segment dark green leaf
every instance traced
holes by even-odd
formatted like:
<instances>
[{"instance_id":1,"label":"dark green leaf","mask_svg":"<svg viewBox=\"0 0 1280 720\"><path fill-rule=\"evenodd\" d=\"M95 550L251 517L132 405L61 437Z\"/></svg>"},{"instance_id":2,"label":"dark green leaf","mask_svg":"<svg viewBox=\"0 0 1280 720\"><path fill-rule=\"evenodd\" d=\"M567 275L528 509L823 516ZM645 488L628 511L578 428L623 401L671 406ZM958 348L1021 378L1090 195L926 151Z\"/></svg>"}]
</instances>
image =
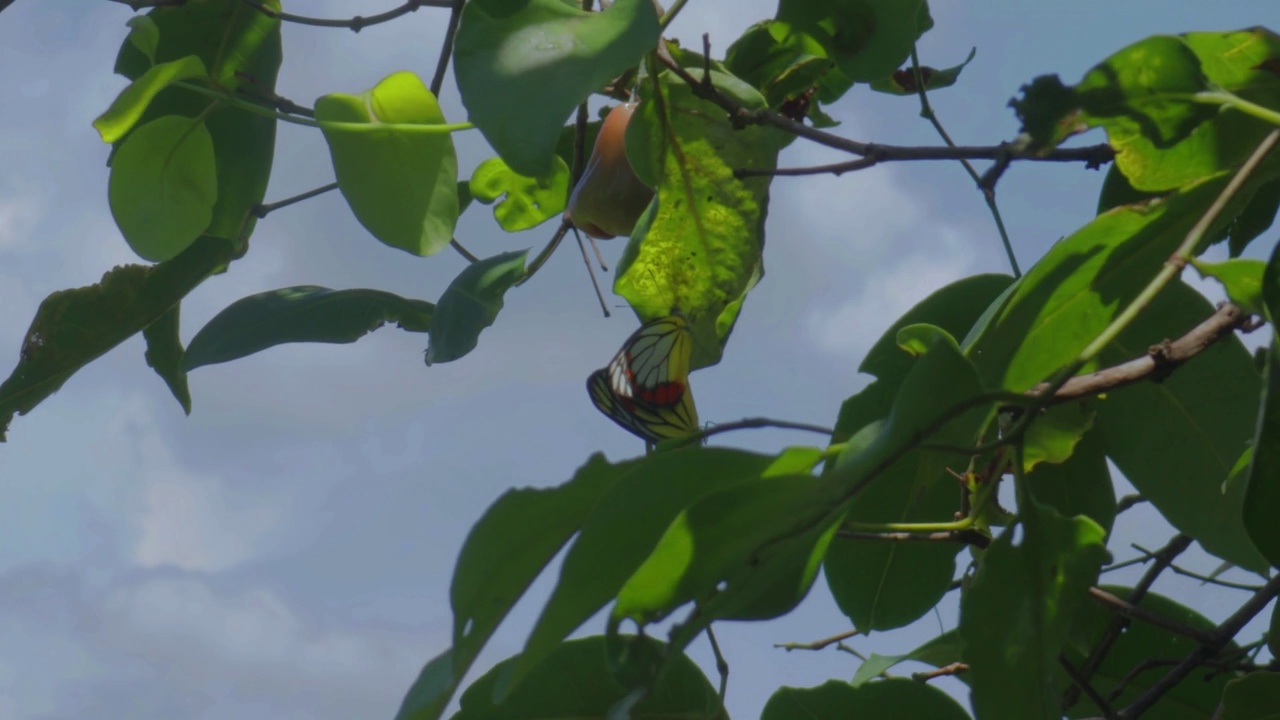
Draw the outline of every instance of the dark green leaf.
<instances>
[{"instance_id":1,"label":"dark green leaf","mask_svg":"<svg viewBox=\"0 0 1280 720\"><path fill-rule=\"evenodd\" d=\"M605 639L597 636L565 642L559 645L530 673L529 680L499 702L496 694L503 678L509 674L518 657L506 659L473 683L461 697L461 709L452 720L534 720L552 718L583 720L604 720L616 706L634 701L631 688L618 686L606 662ZM650 681L649 691L622 716L635 720L669 720L675 718L704 718L708 720L728 720L715 690L695 663L683 655L650 638L634 638L633 642L647 646L647 653L668 656L662 672Z\"/></svg>"},{"instance_id":2,"label":"dark green leaf","mask_svg":"<svg viewBox=\"0 0 1280 720\"><path fill-rule=\"evenodd\" d=\"M1125 707L1167 674L1169 666L1151 666L1132 676L1131 672L1153 658L1183 658L1199 646L1196 641L1143 622L1133 622L1118 638L1091 681L1095 689L1115 707ZM1145 720L1203 720L1212 716L1230 676L1227 672L1191 673L1141 717ZM1093 601L1086 601L1079 609L1071 628L1071 641L1064 650L1068 660L1078 668L1103 634L1114 616L1113 610ZM1215 624L1193 610L1155 593L1147 593L1137 605L1151 612L1197 630L1212 631ZM1094 718L1102 713L1084 696L1067 712L1070 718ZM1130 598L1132 589L1103 585L1103 589L1120 598ZM1121 681L1126 684L1119 697L1111 697L1113 691ZM1222 651L1228 655L1237 649L1234 642Z\"/></svg>"},{"instance_id":3,"label":"dark green leaf","mask_svg":"<svg viewBox=\"0 0 1280 720\"><path fill-rule=\"evenodd\" d=\"M59 389L66 380L80 368L161 318L206 277L231 261L232 247L219 238L201 238L176 259L153 266L130 265L118 267L105 274L101 282L95 285L53 293L43 301L25 337L18 366L0 388L0 442L14 413L26 413Z\"/></svg>"},{"instance_id":4,"label":"dark green leaf","mask_svg":"<svg viewBox=\"0 0 1280 720\"><path fill-rule=\"evenodd\" d=\"M109 108L92 123L104 142L115 143L132 130L154 97L162 90L180 80L207 77L207 71L201 59L193 54L176 60L152 66L141 76L124 89ZM133 19L150 21L149 27L155 30L155 23L145 16L140 16ZM159 40L157 34L152 40L151 55L155 49L154 43ZM139 29L135 28L130 34L131 42ZM145 22L141 27L148 27Z\"/></svg>"},{"instance_id":5,"label":"dark green leaf","mask_svg":"<svg viewBox=\"0 0 1280 720\"><path fill-rule=\"evenodd\" d=\"M179 335L180 304L175 304L169 311L143 330L146 345L145 358L147 362L165 382L188 416L191 411L191 400L186 373L182 365L184 352Z\"/></svg>"},{"instance_id":6,"label":"dark green leaf","mask_svg":"<svg viewBox=\"0 0 1280 720\"><path fill-rule=\"evenodd\" d=\"M789 23L770 20L758 23L750 28L729 47L726 54L725 64L729 72L747 82L760 91L770 107L776 109L786 100L802 93L812 87L834 67L834 61L826 57L826 52L818 42L805 33L794 31Z\"/></svg>"},{"instance_id":7,"label":"dark green leaf","mask_svg":"<svg viewBox=\"0 0 1280 720\"><path fill-rule=\"evenodd\" d=\"M655 453L622 466L627 472L603 495L582 527L580 535L566 554L558 582L527 640L523 653L508 682L513 685L575 629L606 605L618 592L653 549L676 515L707 492L758 477L768 469L775 458L743 451L695 446Z\"/></svg>"},{"instance_id":8,"label":"dark green leaf","mask_svg":"<svg viewBox=\"0 0 1280 720\"><path fill-rule=\"evenodd\" d=\"M966 351L982 375L985 385L1020 392L1028 390L1077 357L1142 290L1221 191L1226 179L1219 178L1173 194L1161 202L1140 206L1123 206L1102 214L1069 237L1055 244L1026 274L978 332L966 339ZM1146 344L1164 339L1150 336ZM1097 366L1092 364L1081 371L1091 371Z\"/></svg>"},{"instance_id":9,"label":"dark green leaf","mask_svg":"<svg viewBox=\"0 0 1280 720\"><path fill-rule=\"evenodd\" d=\"M1271 653L1273 658L1280 657L1280 602L1273 605L1271 618L1267 635L1267 648Z\"/></svg>"},{"instance_id":10,"label":"dark green leaf","mask_svg":"<svg viewBox=\"0 0 1280 720\"><path fill-rule=\"evenodd\" d=\"M151 120L127 136L113 157L108 189L109 204L116 223L133 250L142 258L153 261L164 261L175 257L201 236L209 225L218 196L214 146L210 133L201 120L178 116L166 116Z\"/></svg>"},{"instance_id":11,"label":"dark green leaf","mask_svg":"<svg viewBox=\"0 0 1280 720\"><path fill-rule=\"evenodd\" d=\"M481 331L493 323L504 304L503 295L524 276L526 251L499 254L468 265L452 282L439 299L430 329L430 341L425 356L426 365L453 361L467 354L476 347Z\"/></svg>"},{"instance_id":12,"label":"dark green leaf","mask_svg":"<svg viewBox=\"0 0 1280 720\"><path fill-rule=\"evenodd\" d=\"M432 255L449 244L459 212L457 192L457 160L451 133L431 129L446 122L435 97L415 74L403 71L390 75L360 95L330 94L317 99L315 113L329 147L339 188L360 223L382 243L418 255Z\"/></svg>"},{"instance_id":13,"label":"dark green leaf","mask_svg":"<svg viewBox=\"0 0 1280 720\"><path fill-rule=\"evenodd\" d=\"M559 0L473 0L465 5L456 39L454 69L460 93L472 121L507 164L522 176L537 177L549 174L561 129L573 109L614 77L638 63L644 53L656 47L659 35L658 16L652 0L619 0L603 12L589 13Z\"/></svg>"},{"instance_id":14,"label":"dark green leaf","mask_svg":"<svg viewBox=\"0 0 1280 720\"><path fill-rule=\"evenodd\" d=\"M1042 463L1027 475L1028 486L1037 501L1052 508L1065 517L1083 515L1093 520L1109 533L1116 517L1116 500L1115 491L1099 432L1095 431L1085 434L1068 459L1060 464Z\"/></svg>"},{"instance_id":15,"label":"dark green leaf","mask_svg":"<svg viewBox=\"0 0 1280 720\"><path fill-rule=\"evenodd\" d=\"M1268 565L1251 542L1240 519L1244 502L1244 489L1241 485L1222 490L1235 462L1253 435L1258 398L1261 384L1248 353L1236 337L1226 337L1205 350L1159 383L1144 382L1114 391L1097 404L1097 426L1108 453L1119 469L1174 527L1196 539L1207 551L1250 570L1261 571ZM1214 313L1211 304L1184 283L1174 283L1155 299L1139 321L1128 328L1100 355L1104 365L1115 365L1144 355L1152 344L1182 335ZM1270 516L1267 527L1275 527L1274 516Z\"/></svg>"},{"instance_id":16,"label":"dark green leaf","mask_svg":"<svg viewBox=\"0 0 1280 720\"><path fill-rule=\"evenodd\" d=\"M472 175L469 185L471 197L487 205L498 200L493 213L501 227L508 232L516 232L532 228L565 211L569 190L569 168L558 156L553 159L553 172L547 176L535 178L523 176L511 170L501 158L492 158L481 163Z\"/></svg>"},{"instance_id":17,"label":"dark green leaf","mask_svg":"<svg viewBox=\"0 0 1280 720\"><path fill-rule=\"evenodd\" d=\"M939 667L962 661L963 642L957 630L951 630L936 637L906 654L891 656L885 656L873 653L867 660L860 664L850 683L855 687L863 685L900 663L906 661L915 661Z\"/></svg>"},{"instance_id":18,"label":"dark green leaf","mask_svg":"<svg viewBox=\"0 0 1280 720\"><path fill-rule=\"evenodd\" d=\"M246 12L241 0L208 0L198 3L186 3L181 7L157 7L148 13L160 31L154 61L164 63L195 55L205 64L210 78L226 91L268 97L273 93L281 60L280 20L263 12ZM257 221L251 210L262 201L268 182L273 159L276 121L226 104L211 106L210 98L173 85L158 93L140 119L139 125L164 116L203 117L213 144L217 170L217 201L204 235L231 240L241 252ZM154 63L133 42L126 40L117 56L115 71L134 81L146 73ZM268 10L280 11L280 0L266 0L261 3Z\"/></svg>"},{"instance_id":19,"label":"dark green leaf","mask_svg":"<svg viewBox=\"0 0 1280 720\"><path fill-rule=\"evenodd\" d=\"M1260 235L1273 225L1278 211L1280 211L1280 179L1271 181L1260 187L1249 204L1235 219L1228 231L1229 237L1229 249L1232 257L1238 257L1252 240Z\"/></svg>"},{"instance_id":20,"label":"dark green leaf","mask_svg":"<svg viewBox=\"0 0 1280 720\"><path fill-rule=\"evenodd\" d=\"M1084 401L1057 405L1044 409L1029 425L1023 437L1023 465L1026 473L1042 463L1062 463L1070 457L1083 436L1093 426L1095 414Z\"/></svg>"},{"instance_id":21,"label":"dark green leaf","mask_svg":"<svg viewBox=\"0 0 1280 720\"><path fill-rule=\"evenodd\" d=\"M1222 703L1222 713L1217 717L1221 720L1280 720L1280 673L1268 672L1257 672L1229 682L1223 694Z\"/></svg>"},{"instance_id":22,"label":"dark green leaf","mask_svg":"<svg viewBox=\"0 0 1280 720\"><path fill-rule=\"evenodd\" d=\"M454 690L454 674L452 664L452 649L449 649L427 662L406 694L394 720L435 720L441 716Z\"/></svg>"},{"instance_id":23,"label":"dark green leaf","mask_svg":"<svg viewBox=\"0 0 1280 720\"><path fill-rule=\"evenodd\" d=\"M1252 541L1273 566L1280 567L1280 524L1276 520L1280 515L1280 335L1273 332L1272 340L1268 349L1263 395L1253 440L1254 453L1249 471L1244 507L1244 525ZM1262 291L1265 315L1274 329L1280 321L1280 245L1276 246L1265 269Z\"/></svg>"},{"instance_id":24,"label":"dark green leaf","mask_svg":"<svg viewBox=\"0 0 1280 720\"><path fill-rule=\"evenodd\" d=\"M1116 165L1112 164L1107 173L1099 197L1097 211L1099 215L1113 208L1123 205L1129 205L1146 202L1154 198L1159 197L1160 193L1138 191L1131 186L1128 180Z\"/></svg>"},{"instance_id":25,"label":"dark green leaf","mask_svg":"<svg viewBox=\"0 0 1280 720\"><path fill-rule=\"evenodd\" d=\"M976 56L976 48L972 48L965 60L957 66L939 70L924 65L919 68L926 92L951 86L956 83L962 71ZM908 95L913 96L918 93L918 83L915 72L909 67L898 70L888 77L871 83L871 88L876 91L896 95Z\"/></svg>"},{"instance_id":26,"label":"dark green leaf","mask_svg":"<svg viewBox=\"0 0 1280 720\"><path fill-rule=\"evenodd\" d=\"M1019 546L1013 545L1013 529L1006 532L983 553L978 573L962 599L959 631L964 643L964 658L968 664L973 706L983 720L1061 718L1058 659L1072 621L1105 556L1104 530L1088 518L1064 518L1051 508L1040 505L1024 494L1018 508L1025 538Z\"/></svg>"},{"instance_id":27,"label":"dark green leaf","mask_svg":"<svg viewBox=\"0 0 1280 720\"><path fill-rule=\"evenodd\" d=\"M866 683L859 688L833 679L815 688L782 687L768 700L760 720L846 720L850 718L871 718L925 720L968 720L969 715L955 700L936 687L904 678Z\"/></svg>"},{"instance_id":28,"label":"dark green leaf","mask_svg":"<svg viewBox=\"0 0 1280 720\"><path fill-rule=\"evenodd\" d=\"M586 521L594 505L630 468L630 464L611 465L597 453L569 481L559 487L542 489L524 488L509 490L493 504L472 528L462 548L455 569L451 589L451 602L454 613L453 686L460 681L498 625L537 576Z\"/></svg>"},{"instance_id":29,"label":"dark green leaf","mask_svg":"<svg viewBox=\"0 0 1280 720\"><path fill-rule=\"evenodd\" d=\"M153 18L143 15L130 18L126 23L130 30L127 40L153 63L159 40L159 29Z\"/></svg>"},{"instance_id":30,"label":"dark green leaf","mask_svg":"<svg viewBox=\"0 0 1280 720\"><path fill-rule=\"evenodd\" d=\"M396 322L401 328L415 332L427 332L431 327L434 305L424 301L404 298L384 291L368 289L333 290L316 286L295 286L256 294L238 300L220 312L192 338L181 366L187 370L241 358L280 344L300 342L351 343L387 322Z\"/></svg>"},{"instance_id":31,"label":"dark green leaf","mask_svg":"<svg viewBox=\"0 0 1280 720\"><path fill-rule=\"evenodd\" d=\"M903 64L919 37L933 26L927 3L922 0L780 0L776 19L789 23L796 29L809 35L819 43L844 75L853 82L870 82L888 77Z\"/></svg>"}]
</instances>

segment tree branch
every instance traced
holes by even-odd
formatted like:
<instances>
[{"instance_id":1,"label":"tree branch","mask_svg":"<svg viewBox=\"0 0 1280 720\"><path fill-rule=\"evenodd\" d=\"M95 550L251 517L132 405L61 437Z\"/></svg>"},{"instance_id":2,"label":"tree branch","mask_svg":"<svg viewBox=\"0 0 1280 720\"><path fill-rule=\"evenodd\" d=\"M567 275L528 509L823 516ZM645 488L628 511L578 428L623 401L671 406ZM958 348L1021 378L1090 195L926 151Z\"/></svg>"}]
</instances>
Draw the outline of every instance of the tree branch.
<instances>
[{"instance_id":1,"label":"tree branch","mask_svg":"<svg viewBox=\"0 0 1280 720\"><path fill-rule=\"evenodd\" d=\"M301 25L320 27L347 28L357 33L369 26L384 23L415 11L421 7L432 7L449 8L453 6L453 0L408 0L401 5L391 10L367 17L357 16L347 19L327 19L302 16L274 10L265 6L258 0L239 0L244 4L269 17Z\"/></svg>"},{"instance_id":2,"label":"tree branch","mask_svg":"<svg viewBox=\"0 0 1280 720\"><path fill-rule=\"evenodd\" d=\"M939 542L959 542L982 548L988 547L991 541L990 537L976 530L960 530L926 533L896 532L881 533L846 530L838 530L836 536L841 538L857 540L873 540L902 542L906 541Z\"/></svg>"},{"instance_id":3,"label":"tree branch","mask_svg":"<svg viewBox=\"0 0 1280 720\"><path fill-rule=\"evenodd\" d=\"M831 637L820 640L807 643L783 643L774 645L775 648L781 648L788 651L795 650L821 650L833 644L839 643L860 634L860 630L854 629Z\"/></svg>"},{"instance_id":4,"label":"tree branch","mask_svg":"<svg viewBox=\"0 0 1280 720\"><path fill-rule=\"evenodd\" d=\"M911 677L914 681L927 682L932 679L947 676L952 676L966 672L971 668L968 664L961 662L956 662L937 668L933 670L913 673Z\"/></svg>"},{"instance_id":5,"label":"tree branch","mask_svg":"<svg viewBox=\"0 0 1280 720\"><path fill-rule=\"evenodd\" d=\"M465 0L453 0L449 20L434 74L429 87L433 95L438 98L442 87L448 64L452 51L461 13Z\"/></svg>"},{"instance_id":6,"label":"tree branch","mask_svg":"<svg viewBox=\"0 0 1280 720\"><path fill-rule=\"evenodd\" d=\"M1276 575L1213 632L1207 642L1203 643L1165 676L1121 712L1120 717L1124 720L1135 720L1190 674L1196 668L1220 653L1234 638L1237 633L1272 601L1280 592L1280 575Z\"/></svg>"},{"instance_id":7,"label":"tree branch","mask_svg":"<svg viewBox=\"0 0 1280 720\"><path fill-rule=\"evenodd\" d=\"M1229 303L1223 303L1212 316L1175 341L1166 340L1151 347L1145 356L1105 369L1071 378L1055 394L1054 403L1091 396L1148 379L1162 380L1176 368L1237 329L1244 327L1250 316L1239 308ZM1038 395L1049 387L1049 383L1042 383L1028 391L1028 395Z\"/></svg>"}]
</instances>

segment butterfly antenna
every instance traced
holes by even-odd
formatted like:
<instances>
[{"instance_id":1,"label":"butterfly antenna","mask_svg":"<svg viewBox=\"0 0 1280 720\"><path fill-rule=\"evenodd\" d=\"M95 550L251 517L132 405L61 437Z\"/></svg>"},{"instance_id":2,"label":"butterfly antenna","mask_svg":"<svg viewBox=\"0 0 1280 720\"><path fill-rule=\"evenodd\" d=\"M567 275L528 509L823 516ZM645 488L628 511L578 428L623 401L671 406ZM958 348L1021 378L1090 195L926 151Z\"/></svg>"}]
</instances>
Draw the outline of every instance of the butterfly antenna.
<instances>
[{"instance_id":1,"label":"butterfly antenna","mask_svg":"<svg viewBox=\"0 0 1280 720\"><path fill-rule=\"evenodd\" d=\"M593 250L602 272L608 272L608 267L603 257L595 238L592 236L588 235L588 241Z\"/></svg>"},{"instance_id":2,"label":"butterfly antenna","mask_svg":"<svg viewBox=\"0 0 1280 720\"><path fill-rule=\"evenodd\" d=\"M594 290L603 313L606 318L611 316L597 278L596 276L581 235L576 227L571 227L581 252L584 262L589 274Z\"/></svg>"}]
</instances>

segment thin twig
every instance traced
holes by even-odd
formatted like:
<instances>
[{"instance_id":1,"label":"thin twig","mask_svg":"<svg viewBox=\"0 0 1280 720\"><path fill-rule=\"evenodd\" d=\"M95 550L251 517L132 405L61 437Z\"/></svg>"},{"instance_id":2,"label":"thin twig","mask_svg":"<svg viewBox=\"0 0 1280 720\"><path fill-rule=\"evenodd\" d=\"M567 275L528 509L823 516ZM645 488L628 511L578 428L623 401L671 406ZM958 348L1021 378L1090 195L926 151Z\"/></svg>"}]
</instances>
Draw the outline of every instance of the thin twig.
<instances>
[{"instance_id":1,"label":"thin twig","mask_svg":"<svg viewBox=\"0 0 1280 720\"><path fill-rule=\"evenodd\" d=\"M1099 709L1106 720L1117 720L1116 712L1106 700L1065 656L1059 654L1059 662L1069 679L1073 682L1073 686L1083 692Z\"/></svg>"},{"instance_id":2,"label":"thin twig","mask_svg":"<svg viewBox=\"0 0 1280 720\"><path fill-rule=\"evenodd\" d=\"M463 246L456 238L452 238L449 245L454 249L470 263L474 263L479 261L479 258Z\"/></svg>"},{"instance_id":3,"label":"thin twig","mask_svg":"<svg viewBox=\"0 0 1280 720\"><path fill-rule=\"evenodd\" d=\"M269 214L274 211L328 192L338 188L338 182L334 182L272 203L258 204L251 209L251 213L260 219L264 218Z\"/></svg>"},{"instance_id":4,"label":"thin twig","mask_svg":"<svg viewBox=\"0 0 1280 720\"><path fill-rule=\"evenodd\" d=\"M970 668L968 664L961 662L955 662L932 670L913 673L911 679L921 682L927 682L938 677L951 676L968 672Z\"/></svg>"},{"instance_id":5,"label":"thin twig","mask_svg":"<svg viewBox=\"0 0 1280 720\"><path fill-rule=\"evenodd\" d=\"M1149 557L1153 562L1130 593L1127 603L1097 588L1091 588L1090 593L1095 598L1126 614L1118 614L1113 617L1097 643L1080 668L1081 677L1090 681L1121 634L1128 626L1130 617L1136 617L1137 612L1146 613L1138 605L1163 571L1182 553L1191 546L1191 537L1178 533L1166 545ZM1063 709L1069 709L1078 700L1079 692L1074 686L1063 693Z\"/></svg>"},{"instance_id":6,"label":"thin twig","mask_svg":"<svg viewBox=\"0 0 1280 720\"><path fill-rule=\"evenodd\" d=\"M453 0L408 0L401 5L391 10L367 17L357 16L346 19L327 19L302 16L271 9L258 0L239 0L244 4L269 17L301 25L320 27L345 28L358 32L367 27L389 21L415 11L421 7L431 7L448 8L453 6Z\"/></svg>"},{"instance_id":7,"label":"thin twig","mask_svg":"<svg viewBox=\"0 0 1280 720\"><path fill-rule=\"evenodd\" d=\"M1215 656L1234 639L1235 635L1260 612L1267 607L1280 592L1280 575L1276 575L1213 632L1210 641L1203 643L1165 676L1121 712L1122 720L1135 720L1190 674L1196 668Z\"/></svg>"},{"instance_id":8,"label":"thin twig","mask_svg":"<svg viewBox=\"0 0 1280 720\"><path fill-rule=\"evenodd\" d=\"M1096 587L1091 587L1088 591L1088 596L1112 610L1127 625L1127 620L1137 620L1202 643L1209 642L1211 635L1206 631L1201 630L1150 611L1139 605L1128 602L1111 593ZM1101 642L1097 647L1102 648Z\"/></svg>"},{"instance_id":9,"label":"thin twig","mask_svg":"<svg viewBox=\"0 0 1280 720\"><path fill-rule=\"evenodd\" d=\"M1021 272L1009 237L996 202L995 187L999 174L995 174L989 179L985 176L981 177L966 158L959 160L981 193L995 223L1015 278L1021 277ZM921 72L916 48L913 44L911 52L912 69L921 106L920 114L930 122L948 147L955 147L956 143L952 139L939 120L928 99L925 82ZM1011 157L1008 153L997 159L993 169L1003 164L1006 168L1011 161Z\"/></svg>"},{"instance_id":10,"label":"thin twig","mask_svg":"<svg viewBox=\"0 0 1280 720\"><path fill-rule=\"evenodd\" d=\"M1084 162L1089 169L1113 159L1115 153L1109 145L1101 144L1077 148L1059 148L1042 155L1020 150L1008 143L990 146L909 146L887 145L850 141L854 146L834 148L859 155L859 159L821 165L771 169L755 168L736 169L733 174L739 178L761 176L802 176L831 173L836 175L868 168L883 162L904 162L950 160L1017 160L1039 162ZM809 126L796 124L805 129ZM831 146L830 142L820 144ZM822 131L814 131L827 135Z\"/></svg>"},{"instance_id":11,"label":"thin twig","mask_svg":"<svg viewBox=\"0 0 1280 720\"><path fill-rule=\"evenodd\" d=\"M465 0L453 0L449 19L435 71L429 87L433 95L439 97L452 51L457 30L460 20L461 13Z\"/></svg>"},{"instance_id":12,"label":"thin twig","mask_svg":"<svg viewBox=\"0 0 1280 720\"><path fill-rule=\"evenodd\" d=\"M599 303L601 309L605 318L611 317L611 315L599 283L597 279L580 232L575 226L573 229L574 236L581 253L584 264L589 274L592 286Z\"/></svg>"},{"instance_id":13,"label":"thin twig","mask_svg":"<svg viewBox=\"0 0 1280 720\"><path fill-rule=\"evenodd\" d=\"M955 542L967 544L982 548L988 547L991 541L990 537L976 530L960 530L925 533L895 532L882 533L847 530L838 530L836 536L844 539L904 542L918 541L923 542Z\"/></svg>"},{"instance_id":14,"label":"thin twig","mask_svg":"<svg viewBox=\"0 0 1280 720\"><path fill-rule=\"evenodd\" d=\"M1142 495L1138 493L1134 493L1123 496L1117 501L1116 514L1117 516L1137 505L1147 502L1147 499Z\"/></svg>"},{"instance_id":15,"label":"thin twig","mask_svg":"<svg viewBox=\"0 0 1280 720\"><path fill-rule=\"evenodd\" d=\"M758 417L720 424L682 439L691 442L698 442L717 434L745 429L772 428L800 430L829 436L833 434L832 428L813 424L787 421Z\"/></svg>"},{"instance_id":16,"label":"thin twig","mask_svg":"<svg viewBox=\"0 0 1280 720\"><path fill-rule=\"evenodd\" d=\"M860 630L854 629L827 638L807 643L787 643L775 644L774 647L784 649L788 651L797 650L808 650L815 651L824 649L833 644L839 643L860 634Z\"/></svg>"},{"instance_id":17,"label":"thin twig","mask_svg":"<svg viewBox=\"0 0 1280 720\"><path fill-rule=\"evenodd\" d=\"M527 267L523 277L516 284L517 286L527 282L546 262L556 249L572 226L566 218L560 224L549 242Z\"/></svg>"},{"instance_id":18,"label":"thin twig","mask_svg":"<svg viewBox=\"0 0 1280 720\"><path fill-rule=\"evenodd\" d=\"M719 644L710 624L706 628L706 633L711 646L716 663L716 667L720 678L719 691L719 697L722 708L726 697L728 679L730 670L729 666L721 651Z\"/></svg>"},{"instance_id":19,"label":"thin twig","mask_svg":"<svg viewBox=\"0 0 1280 720\"><path fill-rule=\"evenodd\" d=\"M1190 571L1171 563L1168 568L1176 574L1200 580L1204 583L1253 592L1260 590L1262 586L1236 583L1218 579ZM1144 562L1149 559L1155 558L1156 554L1136 543L1131 543L1130 546L1144 555L1142 559Z\"/></svg>"}]
</instances>

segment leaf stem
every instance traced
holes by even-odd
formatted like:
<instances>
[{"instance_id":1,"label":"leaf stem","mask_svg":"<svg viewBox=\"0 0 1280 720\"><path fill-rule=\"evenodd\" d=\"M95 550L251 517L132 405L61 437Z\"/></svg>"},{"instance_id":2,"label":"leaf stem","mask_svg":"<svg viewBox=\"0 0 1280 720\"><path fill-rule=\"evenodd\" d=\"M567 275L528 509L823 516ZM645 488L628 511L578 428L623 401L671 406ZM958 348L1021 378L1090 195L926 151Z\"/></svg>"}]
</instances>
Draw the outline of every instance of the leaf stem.
<instances>
[{"instance_id":1,"label":"leaf stem","mask_svg":"<svg viewBox=\"0 0 1280 720\"><path fill-rule=\"evenodd\" d=\"M660 30L664 32L674 20L686 4L688 0L676 0L672 4L671 8L666 11L662 16L660 20Z\"/></svg>"},{"instance_id":2,"label":"leaf stem","mask_svg":"<svg viewBox=\"0 0 1280 720\"><path fill-rule=\"evenodd\" d=\"M1274 125L1280 125L1280 112L1252 102L1224 90L1197 93L1189 97L1194 102L1202 104L1220 105L1236 109L1246 114Z\"/></svg>"}]
</instances>

